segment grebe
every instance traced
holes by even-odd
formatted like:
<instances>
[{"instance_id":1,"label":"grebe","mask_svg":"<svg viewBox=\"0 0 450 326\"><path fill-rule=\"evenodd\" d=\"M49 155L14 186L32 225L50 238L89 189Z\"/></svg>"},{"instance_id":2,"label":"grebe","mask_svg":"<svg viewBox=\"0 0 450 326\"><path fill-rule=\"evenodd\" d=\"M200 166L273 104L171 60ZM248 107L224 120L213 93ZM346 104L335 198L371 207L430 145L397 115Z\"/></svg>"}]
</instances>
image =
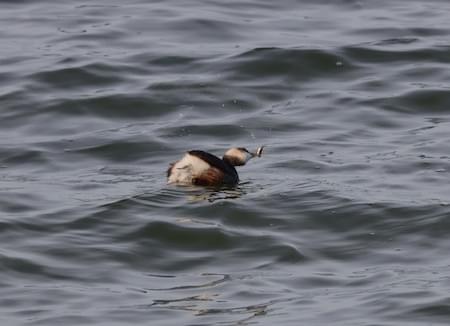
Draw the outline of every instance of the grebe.
<instances>
[{"instance_id":1,"label":"grebe","mask_svg":"<svg viewBox=\"0 0 450 326\"><path fill-rule=\"evenodd\" d=\"M200 150L192 150L186 153L181 160L170 164L167 173L168 183L178 183L176 184L211 186L225 184L236 184L239 180L238 173L234 167L245 165L252 157L261 157L264 146L260 146L253 154L244 148L232 148L227 151L221 159L214 155Z\"/></svg>"}]
</instances>

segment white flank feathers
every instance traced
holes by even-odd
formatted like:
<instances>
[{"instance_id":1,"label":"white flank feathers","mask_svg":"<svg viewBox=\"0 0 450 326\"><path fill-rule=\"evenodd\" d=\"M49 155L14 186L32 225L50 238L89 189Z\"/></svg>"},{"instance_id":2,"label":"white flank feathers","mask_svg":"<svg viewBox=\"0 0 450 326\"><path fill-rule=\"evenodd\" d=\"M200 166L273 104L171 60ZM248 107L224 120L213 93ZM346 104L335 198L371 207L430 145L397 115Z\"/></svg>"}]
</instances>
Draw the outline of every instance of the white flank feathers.
<instances>
[{"instance_id":1,"label":"white flank feathers","mask_svg":"<svg viewBox=\"0 0 450 326\"><path fill-rule=\"evenodd\" d=\"M188 152L183 158L174 164L172 171L168 179L168 183L191 184L193 178L202 174L206 170L210 168L209 164L195 156L191 155Z\"/></svg>"}]
</instances>

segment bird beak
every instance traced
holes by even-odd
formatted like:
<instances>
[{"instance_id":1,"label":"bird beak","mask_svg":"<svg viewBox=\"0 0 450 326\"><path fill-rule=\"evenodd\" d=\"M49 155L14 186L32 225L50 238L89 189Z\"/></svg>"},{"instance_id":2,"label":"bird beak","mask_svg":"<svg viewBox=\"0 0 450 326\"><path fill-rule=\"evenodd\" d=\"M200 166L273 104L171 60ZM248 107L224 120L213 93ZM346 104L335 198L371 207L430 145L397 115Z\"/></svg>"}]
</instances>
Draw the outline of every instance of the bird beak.
<instances>
[{"instance_id":1,"label":"bird beak","mask_svg":"<svg viewBox=\"0 0 450 326\"><path fill-rule=\"evenodd\" d=\"M251 153L252 157L261 157L263 150L265 146L262 146L258 147L254 153Z\"/></svg>"}]
</instances>

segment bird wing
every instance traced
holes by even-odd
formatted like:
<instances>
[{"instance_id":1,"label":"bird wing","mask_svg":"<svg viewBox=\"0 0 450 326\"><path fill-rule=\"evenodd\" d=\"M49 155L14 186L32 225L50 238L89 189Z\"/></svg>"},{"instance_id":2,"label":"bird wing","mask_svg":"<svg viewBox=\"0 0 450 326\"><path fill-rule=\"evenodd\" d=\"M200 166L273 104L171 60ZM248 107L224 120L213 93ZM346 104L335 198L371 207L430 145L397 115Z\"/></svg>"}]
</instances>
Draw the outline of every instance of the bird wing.
<instances>
[{"instance_id":1,"label":"bird wing","mask_svg":"<svg viewBox=\"0 0 450 326\"><path fill-rule=\"evenodd\" d=\"M214 167L211 167L199 175L193 178L193 182L195 185L208 186L218 185L223 183L225 175L224 175L223 171L220 170Z\"/></svg>"},{"instance_id":2,"label":"bird wing","mask_svg":"<svg viewBox=\"0 0 450 326\"><path fill-rule=\"evenodd\" d=\"M214 155L200 150L192 150L188 152L189 154L197 157L202 160L206 162L211 166L223 171L230 171L230 169L221 159Z\"/></svg>"}]
</instances>

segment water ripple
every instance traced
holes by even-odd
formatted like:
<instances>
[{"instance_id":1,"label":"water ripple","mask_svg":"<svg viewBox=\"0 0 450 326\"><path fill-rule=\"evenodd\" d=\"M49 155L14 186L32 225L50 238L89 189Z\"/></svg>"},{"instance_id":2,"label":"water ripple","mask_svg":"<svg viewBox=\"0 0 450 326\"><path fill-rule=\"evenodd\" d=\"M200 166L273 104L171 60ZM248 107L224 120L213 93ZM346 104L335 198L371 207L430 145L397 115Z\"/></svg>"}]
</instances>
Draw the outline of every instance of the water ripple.
<instances>
[{"instance_id":1,"label":"water ripple","mask_svg":"<svg viewBox=\"0 0 450 326\"><path fill-rule=\"evenodd\" d=\"M450 170L449 87L448 4L442 1L394 1L378 4L362 1L269 1L193 2L188 6L171 1L138 1L132 4L109 4L102 0L94 4L4 1L0 17L2 42L0 66L0 319L4 325L148 324L150 318L157 325L297 325L300 321L307 325L392 324L446 324L448 319L448 238L450 206L447 177ZM167 166L191 149L205 150L219 156L232 146L252 148L266 145L264 155L237 169L241 180L237 186L202 188L166 184Z\"/></svg>"}]
</instances>

